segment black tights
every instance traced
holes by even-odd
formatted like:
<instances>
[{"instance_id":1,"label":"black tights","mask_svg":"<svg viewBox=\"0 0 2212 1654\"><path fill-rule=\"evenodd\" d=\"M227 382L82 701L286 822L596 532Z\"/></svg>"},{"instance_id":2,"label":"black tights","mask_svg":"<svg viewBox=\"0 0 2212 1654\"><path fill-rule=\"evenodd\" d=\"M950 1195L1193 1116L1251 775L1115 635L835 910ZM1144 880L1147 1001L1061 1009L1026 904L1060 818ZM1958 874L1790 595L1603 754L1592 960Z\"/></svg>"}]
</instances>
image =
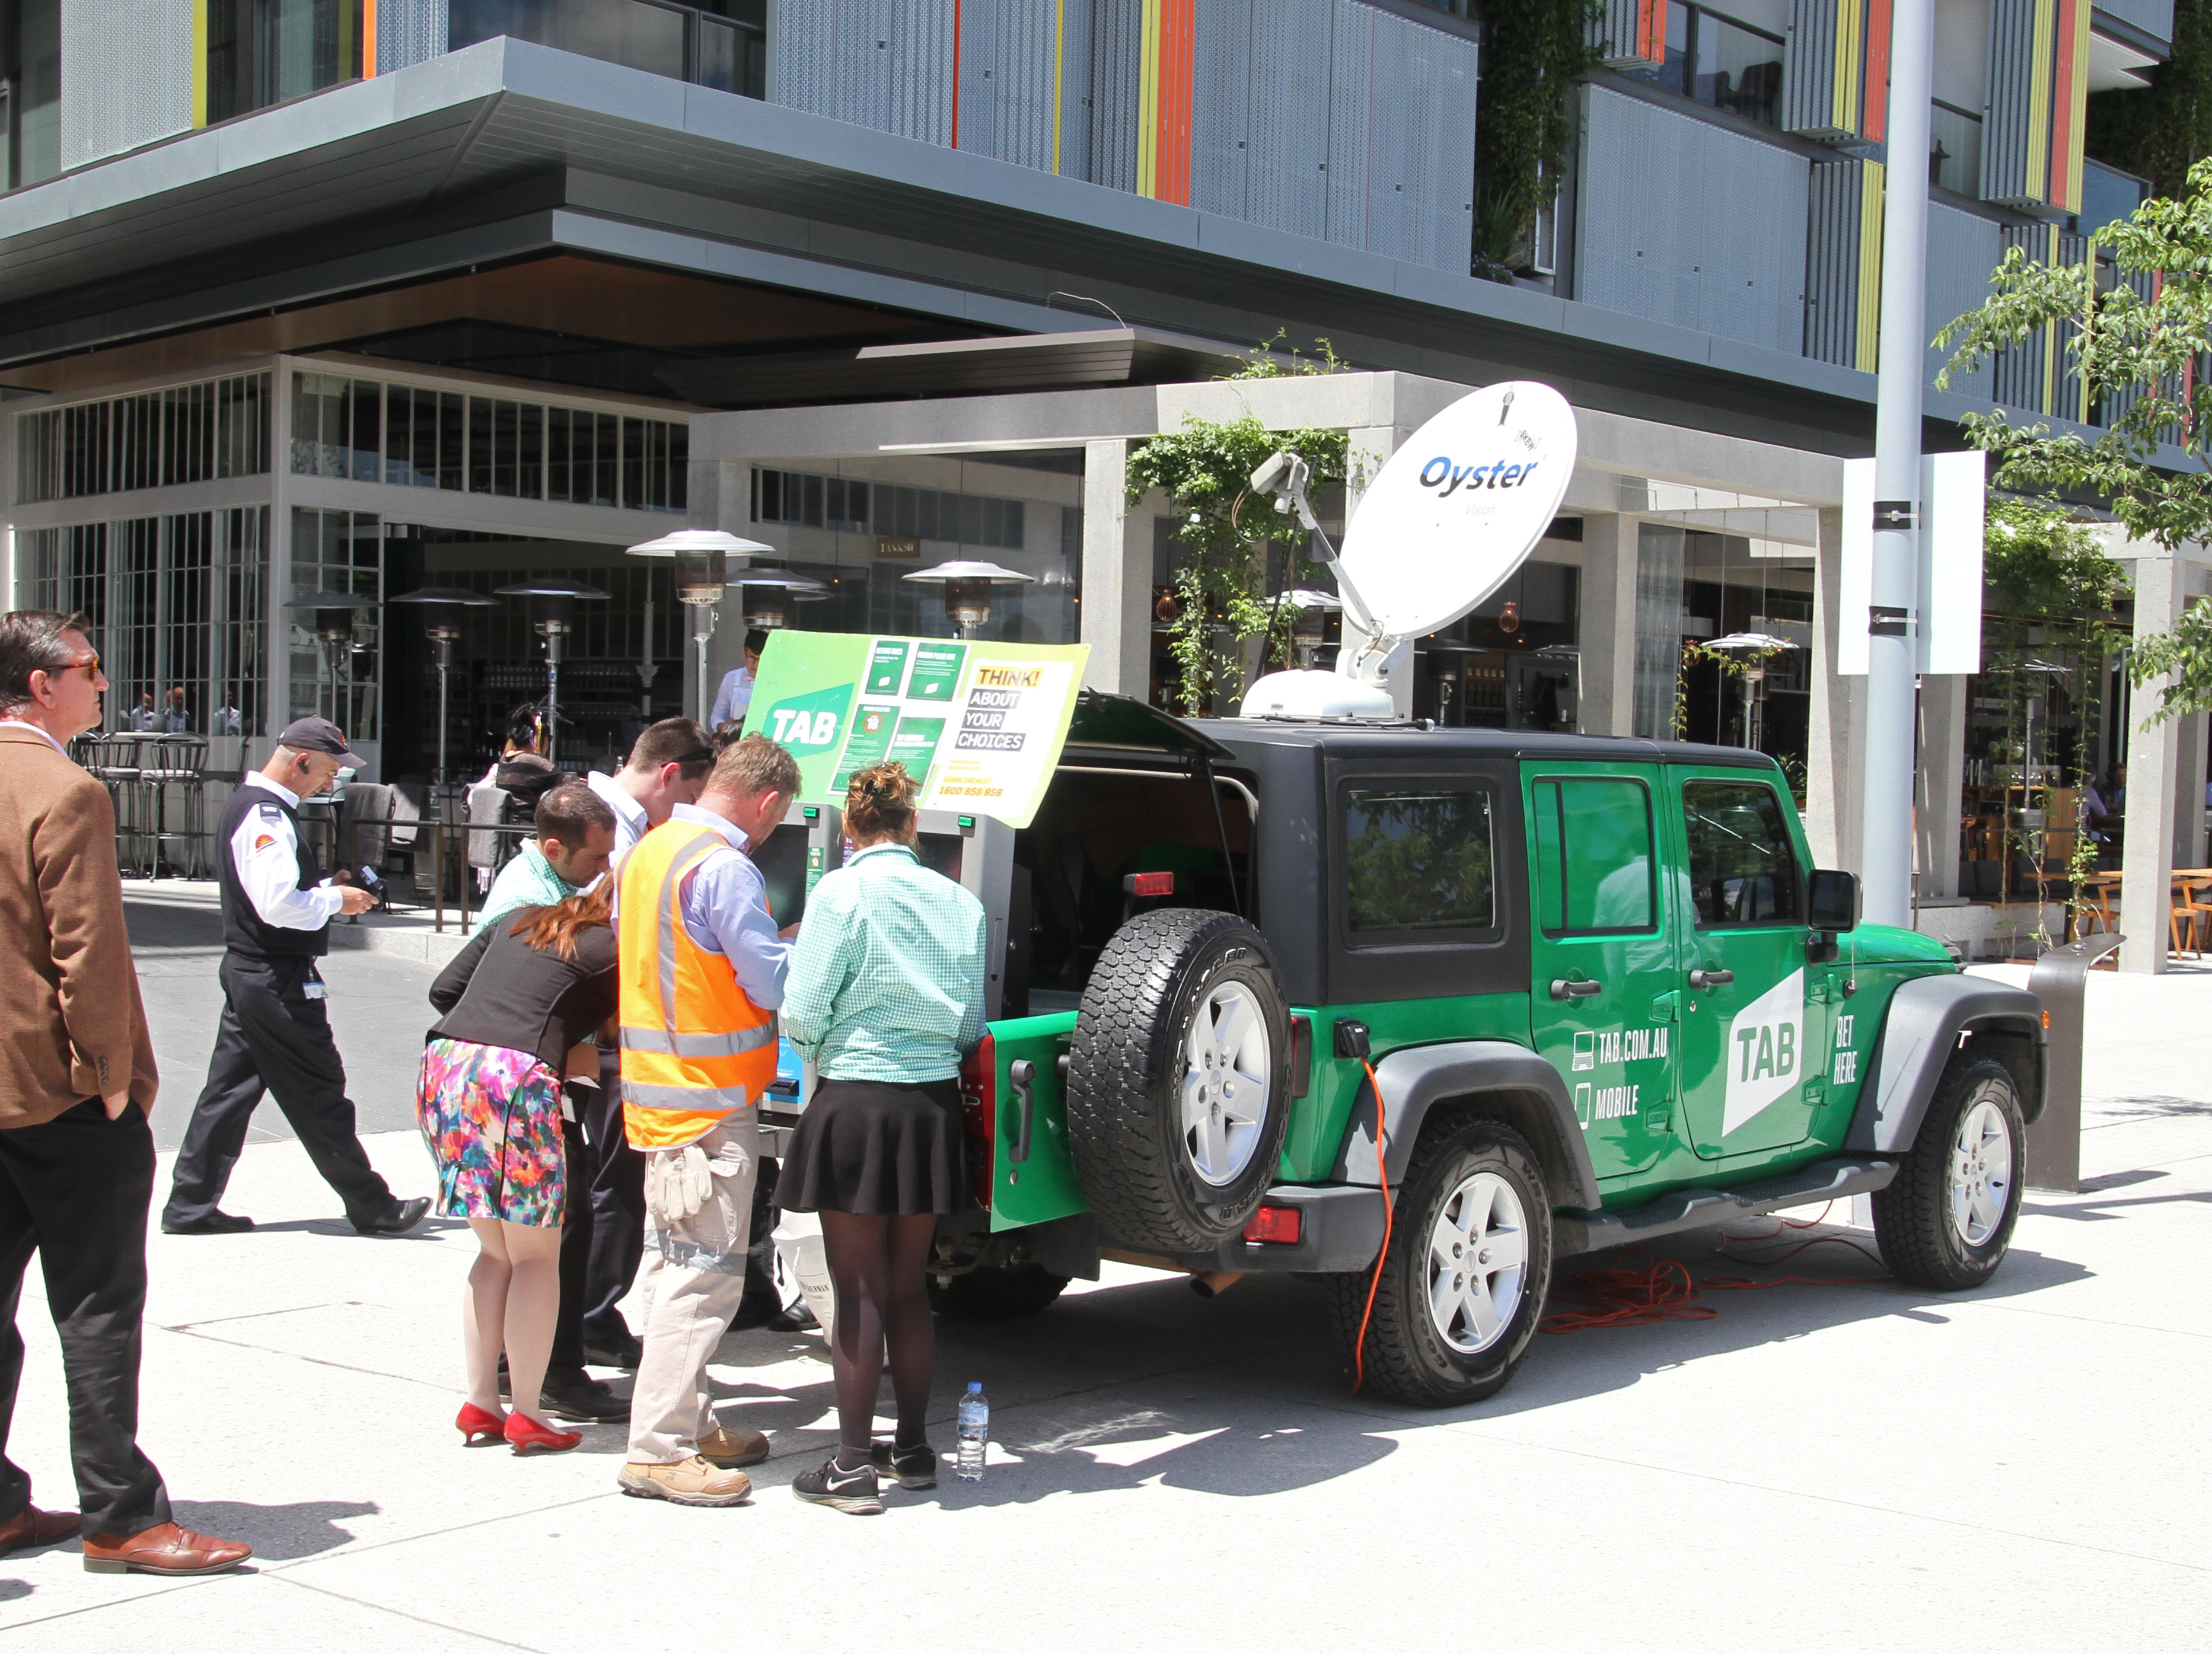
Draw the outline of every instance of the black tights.
<instances>
[{"instance_id":1,"label":"black tights","mask_svg":"<svg viewBox=\"0 0 2212 1654\"><path fill-rule=\"evenodd\" d=\"M836 1304L832 1354L842 1462L849 1468L865 1461L870 1450L880 1380L888 1358L896 1402L896 1443L905 1447L923 1442L933 1358L933 1325L923 1269L936 1227L934 1215L884 1216L824 1211L819 1213Z\"/></svg>"}]
</instances>

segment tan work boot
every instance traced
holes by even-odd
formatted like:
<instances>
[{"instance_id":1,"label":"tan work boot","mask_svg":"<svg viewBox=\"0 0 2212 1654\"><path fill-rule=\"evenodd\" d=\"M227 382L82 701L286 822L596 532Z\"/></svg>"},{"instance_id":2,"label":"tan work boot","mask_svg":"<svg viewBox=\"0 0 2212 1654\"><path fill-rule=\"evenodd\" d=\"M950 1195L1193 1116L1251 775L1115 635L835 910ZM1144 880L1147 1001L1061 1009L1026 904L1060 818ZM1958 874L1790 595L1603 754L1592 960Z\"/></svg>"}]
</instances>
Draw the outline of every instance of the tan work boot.
<instances>
[{"instance_id":1,"label":"tan work boot","mask_svg":"<svg viewBox=\"0 0 2212 1654\"><path fill-rule=\"evenodd\" d=\"M726 1469L760 1462L769 1456L770 1449L767 1438L755 1432L734 1431L721 1426L699 1438L696 1445L698 1455L715 1465Z\"/></svg>"},{"instance_id":2,"label":"tan work boot","mask_svg":"<svg viewBox=\"0 0 2212 1654\"><path fill-rule=\"evenodd\" d=\"M719 1469L698 1455L671 1464L627 1462L618 1475L618 1482L625 1494L644 1498L656 1498L687 1505L726 1506L745 1501L751 1490L750 1480L739 1470Z\"/></svg>"}]
</instances>

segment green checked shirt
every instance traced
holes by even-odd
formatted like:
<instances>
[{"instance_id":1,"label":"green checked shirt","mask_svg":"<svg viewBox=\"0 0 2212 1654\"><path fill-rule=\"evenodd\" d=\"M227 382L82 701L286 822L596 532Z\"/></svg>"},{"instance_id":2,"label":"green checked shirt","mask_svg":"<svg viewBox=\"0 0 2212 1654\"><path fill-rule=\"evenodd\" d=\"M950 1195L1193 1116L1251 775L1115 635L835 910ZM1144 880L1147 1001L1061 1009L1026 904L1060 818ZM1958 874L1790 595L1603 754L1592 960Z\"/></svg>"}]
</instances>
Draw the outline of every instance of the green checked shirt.
<instances>
[{"instance_id":1,"label":"green checked shirt","mask_svg":"<svg viewBox=\"0 0 2212 1654\"><path fill-rule=\"evenodd\" d=\"M534 839L525 842L517 854L500 870L489 891L477 921L480 924L489 923L510 912L525 908L554 905L577 893L578 887L569 885L553 871Z\"/></svg>"},{"instance_id":2,"label":"green checked shirt","mask_svg":"<svg viewBox=\"0 0 2212 1654\"><path fill-rule=\"evenodd\" d=\"M824 1079L919 1084L957 1075L962 1055L979 1042L983 1031L987 915L975 897L949 879L923 867L911 849L895 843L866 848L821 880L809 897L781 1007L783 1032Z\"/></svg>"}]
</instances>

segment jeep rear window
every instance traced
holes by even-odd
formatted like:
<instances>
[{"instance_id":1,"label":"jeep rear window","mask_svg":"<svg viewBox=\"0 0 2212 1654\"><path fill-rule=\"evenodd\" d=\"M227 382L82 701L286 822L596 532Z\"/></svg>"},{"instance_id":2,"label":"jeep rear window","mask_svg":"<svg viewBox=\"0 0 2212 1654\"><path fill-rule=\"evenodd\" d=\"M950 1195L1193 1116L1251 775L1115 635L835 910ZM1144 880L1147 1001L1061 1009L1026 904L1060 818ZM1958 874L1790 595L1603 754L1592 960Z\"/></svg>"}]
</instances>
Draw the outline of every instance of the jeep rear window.
<instances>
[{"instance_id":1,"label":"jeep rear window","mask_svg":"<svg viewBox=\"0 0 2212 1654\"><path fill-rule=\"evenodd\" d=\"M1656 926L1655 863L1650 794L1643 782L1636 779L1584 776L1541 780L1531 788L1532 816L1535 828L1538 922L1547 935L1646 933Z\"/></svg>"},{"instance_id":2,"label":"jeep rear window","mask_svg":"<svg viewBox=\"0 0 2212 1654\"><path fill-rule=\"evenodd\" d=\"M1689 868L1698 927L1704 929L1737 926L1793 924L1800 918L1800 880L1787 827L1773 788L1759 783L1690 780L1683 787Z\"/></svg>"},{"instance_id":3,"label":"jeep rear window","mask_svg":"<svg viewBox=\"0 0 2212 1654\"><path fill-rule=\"evenodd\" d=\"M1351 791L1346 794L1346 893L1349 927L1355 933L1486 929L1493 923L1494 895L1490 799L1486 792Z\"/></svg>"}]
</instances>

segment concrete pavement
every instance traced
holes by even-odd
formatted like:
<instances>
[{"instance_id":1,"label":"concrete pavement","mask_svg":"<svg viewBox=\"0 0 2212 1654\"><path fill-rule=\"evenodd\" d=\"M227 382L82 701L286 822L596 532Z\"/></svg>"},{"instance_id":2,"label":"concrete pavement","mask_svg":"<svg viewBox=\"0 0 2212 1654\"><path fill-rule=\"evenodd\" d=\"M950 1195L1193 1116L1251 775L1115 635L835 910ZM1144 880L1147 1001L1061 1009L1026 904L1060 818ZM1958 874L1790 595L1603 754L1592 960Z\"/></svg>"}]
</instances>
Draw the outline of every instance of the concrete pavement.
<instances>
[{"instance_id":1,"label":"concrete pavement","mask_svg":"<svg viewBox=\"0 0 2212 1654\"><path fill-rule=\"evenodd\" d=\"M1217 1640L1297 1649L1443 1640L1454 1646L1690 1650L1752 1643L1813 1648L2196 1649L2212 1603L2212 1450L2202 1400L2212 1375L2212 1318L2195 1263L2212 1197L2212 1092L2197 1049L2212 1019L2212 975L2091 978L2084 1193L2029 1196L2011 1259L1989 1287L1951 1298L1882 1281L1707 1293L1717 1318L1542 1338L1512 1388L1486 1405L1421 1413L1351 1395L1315 1293L1291 1280L1249 1280L1209 1303L1176 1280L1119 1266L1032 1322L939 1328L939 1411L968 1377L987 1383L1001 1450L985 1485L889 1496L884 1518L859 1522L796 1503L786 1487L835 1440L818 1338L733 1335L714 1369L726 1416L775 1440L751 1507L694 1511L619 1496L620 1430L595 1430L575 1454L526 1460L459 1446L459 1296L472 1246L458 1223L393 1242L354 1237L293 1141L256 1141L241 1163L230 1204L264 1220L251 1236L153 1239L143 1441L168 1476L183 1521L255 1542L256 1572L188 1584L84 1575L74 1545L0 1560L0 1637L13 1648L542 1650L880 1642L917 1648L1146 1649ZM1868 1242L1840 1226L1771 1235L1771 1219L1666 1248L1701 1276L1838 1278L1879 1274L1846 1244L1820 1244L1776 1269L1746 1262L1808 1239ZM33 1279L20 1319L31 1349L11 1450L52 1505L69 1499L58 1364ZM418 965L369 1028L340 988L333 1001L358 1082L398 1086L420 1023L398 1014ZM173 1138L195 1085L185 987L148 980L173 1077L160 1114ZM429 1187L428 1160L411 1130L371 1135L371 1154L403 1191Z\"/></svg>"}]
</instances>

